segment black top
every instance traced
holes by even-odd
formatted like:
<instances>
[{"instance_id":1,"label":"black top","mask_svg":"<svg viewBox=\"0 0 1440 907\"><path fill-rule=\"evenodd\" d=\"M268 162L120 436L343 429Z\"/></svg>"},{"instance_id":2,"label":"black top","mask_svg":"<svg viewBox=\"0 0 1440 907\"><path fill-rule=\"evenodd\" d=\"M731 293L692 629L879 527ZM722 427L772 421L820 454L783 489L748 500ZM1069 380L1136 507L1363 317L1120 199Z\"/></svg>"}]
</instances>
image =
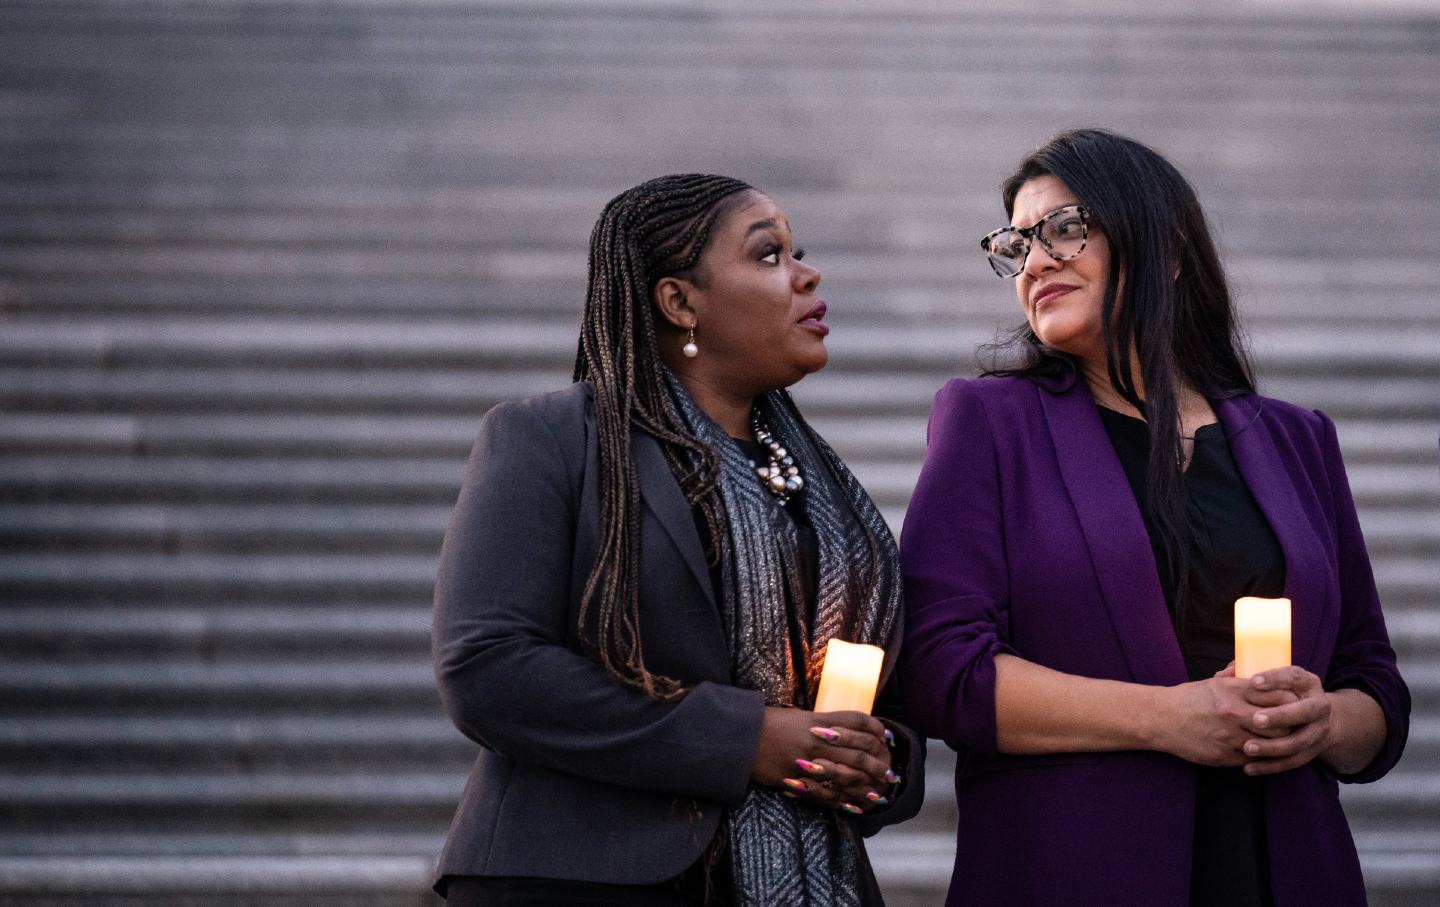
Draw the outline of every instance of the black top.
<instances>
[{"instance_id":1,"label":"black top","mask_svg":"<svg viewBox=\"0 0 1440 907\"><path fill-rule=\"evenodd\" d=\"M1178 638L1190 680L1208 678L1234 659L1233 605L1242 596L1278 597L1284 591L1285 561L1279 542L1241 476L1220 424L1209 424L1196 430L1193 454L1184 476L1192 541L1189 551L1190 602ZM1191 905L1272 905L1270 893L1262 779L1247 777L1240 768L1200 768L1197 775L1195 838L1191 884ZM1168 564L1167 550L1156 532L1144 482L1150 447L1146 422L1100 407L1101 419L1119 457L1147 529L1167 607L1174 619L1177 580Z\"/></svg>"},{"instance_id":2,"label":"black top","mask_svg":"<svg viewBox=\"0 0 1440 907\"><path fill-rule=\"evenodd\" d=\"M1193 543L1189 552L1191 599L1179 640L1190 680L1207 679L1234 659L1233 608L1236 599L1245 596L1275 597L1284 593L1285 561L1280 544L1240 474L1220 425L1214 422L1196 430L1193 453L1184 478ZM1144 483L1149 451L1148 429L1145 422L1099 406L1102 421L1120 459L1149 534L1167 607L1174 618L1177 581L1156 530Z\"/></svg>"}]
</instances>

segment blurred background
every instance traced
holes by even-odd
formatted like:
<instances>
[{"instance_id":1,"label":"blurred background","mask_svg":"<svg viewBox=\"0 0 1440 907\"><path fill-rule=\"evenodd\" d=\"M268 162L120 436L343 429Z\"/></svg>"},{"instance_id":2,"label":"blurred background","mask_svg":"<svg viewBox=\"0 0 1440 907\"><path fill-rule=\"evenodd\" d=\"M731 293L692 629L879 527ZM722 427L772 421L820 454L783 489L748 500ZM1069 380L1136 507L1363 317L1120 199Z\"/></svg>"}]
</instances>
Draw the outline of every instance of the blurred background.
<instances>
[{"instance_id":1,"label":"blurred background","mask_svg":"<svg viewBox=\"0 0 1440 907\"><path fill-rule=\"evenodd\" d=\"M1104 125L1154 144L1194 180L1226 254L1265 393L1329 412L1337 422L1395 642L1417 705L1406 759L1381 783L1343 791L1375 905L1440 904L1440 428L1440 2L1147 2L593 0L579 3L358 0L0 0L0 904L419 905L474 748L441 715L428 657L429 594L442 534L478 419L492 404L568 383L583 294L587 232L604 202L626 186L668 171L705 170L741 176L777 198L820 269L832 314L831 367L796 388L803 408L854 467L897 529L922 457L930 397L946 378L976 372L976 346L1020 320L1011 285L990 274L977 239L1004 218L996 187L1022 154L1065 126ZM939 904L948 880L955 822L948 751L934 746L923 817L877 838L871 849L892 905Z\"/></svg>"}]
</instances>

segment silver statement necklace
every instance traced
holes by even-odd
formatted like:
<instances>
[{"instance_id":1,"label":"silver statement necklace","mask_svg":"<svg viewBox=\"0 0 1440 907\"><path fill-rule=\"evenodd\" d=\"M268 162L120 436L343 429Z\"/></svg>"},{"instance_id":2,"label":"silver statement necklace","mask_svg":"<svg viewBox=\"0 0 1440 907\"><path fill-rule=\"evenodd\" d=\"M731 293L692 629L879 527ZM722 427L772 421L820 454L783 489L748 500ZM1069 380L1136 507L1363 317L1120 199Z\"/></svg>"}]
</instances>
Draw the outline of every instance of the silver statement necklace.
<instances>
[{"instance_id":1,"label":"silver statement necklace","mask_svg":"<svg viewBox=\"0 0 1440 907\"><path fill-rule=\"evenodd\" d=\"M751 461L757 475L768 489L779 498L781 504L788 504L791 497L803 489L804 481L800 474L800 470L793 457L773 436L758 411L752 412L752 430L755 441L767 450L769 462L765 467Z\"/></svg>"}]
</instances>

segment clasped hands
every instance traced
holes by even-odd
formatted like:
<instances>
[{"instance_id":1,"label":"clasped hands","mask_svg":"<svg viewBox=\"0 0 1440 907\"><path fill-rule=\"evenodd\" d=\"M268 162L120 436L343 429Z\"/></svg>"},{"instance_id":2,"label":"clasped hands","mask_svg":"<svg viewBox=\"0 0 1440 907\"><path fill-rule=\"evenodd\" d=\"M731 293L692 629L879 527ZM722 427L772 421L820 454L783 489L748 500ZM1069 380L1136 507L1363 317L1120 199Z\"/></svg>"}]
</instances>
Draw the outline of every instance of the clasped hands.
<instances>
[{"instance_id":1,"label":"clasped hands","mask_svg":"<svg viewBox=\"0 0 1440 907\"><path fill-rule=\"evenodd\" d=\"M826 807L858 815L889 804L887 794L901 780L892 769L891 752L892 736L880 721L863 713L851 711L816 713L800 709L766 707L751 777L756 784L780 788L785 794Z\"/></svg>"},{"instance_id":2,"label":"clasped hands","mask_svg":"<svg viewBox=\"0 0 1440 907\"><path fill-rule=\"evenodd\" d=\"M1295 665L1272 669L1248 679L1236 678L1233 662L1210 679L1173 687L1181 702L1174 738L1165 749L1187 760L1207 766L1243 767L1248 775L1256 776L1280 773L1306 764L1323 753L1332 741L1332 704L1318 676Z\"/></svg>"}]
</instances>

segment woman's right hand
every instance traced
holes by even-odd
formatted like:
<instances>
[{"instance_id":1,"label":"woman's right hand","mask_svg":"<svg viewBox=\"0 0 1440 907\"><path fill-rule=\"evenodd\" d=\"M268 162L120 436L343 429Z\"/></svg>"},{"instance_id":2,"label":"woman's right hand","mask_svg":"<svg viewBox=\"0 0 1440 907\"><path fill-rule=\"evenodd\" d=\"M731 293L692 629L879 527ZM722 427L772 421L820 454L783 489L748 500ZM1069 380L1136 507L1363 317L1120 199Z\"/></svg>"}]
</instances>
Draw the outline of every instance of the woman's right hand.
<instances>
[{"instance_id":1,"label":"woman's right hand","mask_svg":"<svg viewBox=\"0 0 1440 907\"><path fill-rule=\"evenodd\" d=\"M1215 767L1239 767L1250 761L1241 749L1246 741L1255 737L1278 737L1288 733L1288 729L1258 728L1253 725L1254 715L1262 709L1297 701L1295 694L1287 689L1264 694L1251 690L1249 681L1234 677L1232 668L1227 668L1213 677L1168 688L1166 700L1167 707L1162 710L1156 748L1197 764Z\"/></svg>"},{"instance_id":2,"label":"woman's right hand","mask_svg":"<svg viewBox=\"0 0 1440 907\"><path fill-rule=\"evenodd\" d=\"M779 788L819 805L859 814L888 803L885 794L900 779L893 773L884 725L873 717L853 711L816 713L800 709L766 707L750 779L758 784Z\"/></svg>"}]
</instances>

